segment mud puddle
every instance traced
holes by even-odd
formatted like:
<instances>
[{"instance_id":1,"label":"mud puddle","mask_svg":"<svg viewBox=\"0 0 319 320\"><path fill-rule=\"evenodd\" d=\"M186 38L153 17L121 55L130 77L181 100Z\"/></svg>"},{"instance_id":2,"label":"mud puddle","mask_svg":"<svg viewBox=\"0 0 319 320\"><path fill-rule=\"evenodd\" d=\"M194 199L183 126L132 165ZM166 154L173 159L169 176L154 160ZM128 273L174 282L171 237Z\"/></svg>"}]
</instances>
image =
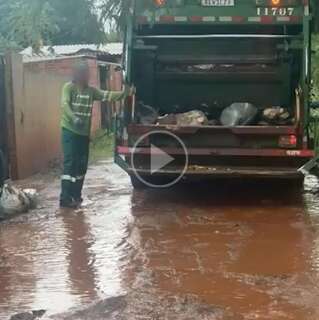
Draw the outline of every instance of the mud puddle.
<instances>
[{"instance_id":1,"label":"mud puddle","mask_svg":"<svg viewBox=\"0 0 319 320\"><path fill-rule=\"evenodd\" d=\"M59 184L57 179L37 177L25 182L41 189L42 201L39 208L30 214L18 217L0 225L0 319L9 319L12 314L33 310L47 309L45 317L53 319L180 319L239 320L243 319L302 320L319 319L319 287L318 283L319 263L319 197L316 189L317 179L308 177L304 191L292 190L290 186L237 183L231 183L191 187L183 186L166 191L133 191L125 174L108 161L90 168L86 190L87 199L83 209L76 212L60 211L57 207Z\"/></svg>"}]
</instances>

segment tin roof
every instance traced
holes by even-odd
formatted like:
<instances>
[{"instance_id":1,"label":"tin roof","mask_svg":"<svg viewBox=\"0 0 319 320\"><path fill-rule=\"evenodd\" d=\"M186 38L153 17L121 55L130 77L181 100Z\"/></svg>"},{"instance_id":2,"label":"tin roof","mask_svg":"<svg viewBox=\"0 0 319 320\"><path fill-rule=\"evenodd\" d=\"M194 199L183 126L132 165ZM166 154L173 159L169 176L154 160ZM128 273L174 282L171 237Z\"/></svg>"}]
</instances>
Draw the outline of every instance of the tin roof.
<instances>
[{"instance_id":1,"label":"tin roof","mask_svg":"<svg viewBox=\"0 0 319 320\"><path fill-rule=\"evenodd\" d=\"M103 44L99 45L93 44L80 44L68 45L46 46L42 47L40 53L35 54L30 46L19 53L24 56L23 57L24 62L43 60L64 56L67 56L81 54L91 54L96 56L105 55L114 56L118 56L122 55L123 49L123 44L120 42L115 42L113 43Z\"/></svg>"}]
</instances>

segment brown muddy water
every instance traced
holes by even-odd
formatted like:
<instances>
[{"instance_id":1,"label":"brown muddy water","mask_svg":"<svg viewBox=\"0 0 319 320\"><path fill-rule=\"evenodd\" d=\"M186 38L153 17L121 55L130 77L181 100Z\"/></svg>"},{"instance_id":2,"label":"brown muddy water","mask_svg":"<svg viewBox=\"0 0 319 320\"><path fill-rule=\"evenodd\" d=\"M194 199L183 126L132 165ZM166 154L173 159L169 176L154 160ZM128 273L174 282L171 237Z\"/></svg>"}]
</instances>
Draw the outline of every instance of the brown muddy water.
<instances>
[{"instance_id":1,"label":"brown muddy water","mask_svg":"<svg viewBox=\"0 0 319 320\"><path fill-rule=\"evenodd\" d=\"M0 224L0 319L9 319L11 315L22 312L41 309L47 310L46 319L161 319L176 320L181 319L238 320L245 319L300 320L319 320L319 196L316 177L307 177L304 191L294 190L288 185L235 182L182 186L165 191L151 190L133 191L126 175L110 162L103 162L90 168L85 192L87 199L82 209L76 212L59 210L57 206L59 187L58 180L51 176L38 176L22 183L37 188L41 194L41 202L38 209L30 213Z\"/></svg>"}]
</instances>

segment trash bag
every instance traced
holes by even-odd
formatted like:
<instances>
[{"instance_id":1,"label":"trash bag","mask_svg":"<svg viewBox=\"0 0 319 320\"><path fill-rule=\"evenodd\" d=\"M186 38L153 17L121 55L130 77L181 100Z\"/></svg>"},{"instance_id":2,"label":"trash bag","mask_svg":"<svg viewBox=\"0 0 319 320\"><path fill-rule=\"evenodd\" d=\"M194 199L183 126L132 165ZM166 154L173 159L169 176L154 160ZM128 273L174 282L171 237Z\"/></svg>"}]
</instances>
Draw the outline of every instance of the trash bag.
<instances>
[{"instance_id":1,"label":"trash bag","mask_svg":"<svg viewBox=\"0 0 319 320\"><path fill-rule=\"evenodd\" d=\"M176 115L177 125L180 126L199 126L206 125L208 124L208 120L206 116L203 111L198 110L194 110L192 111Z\"/></svg>"},{"instance_id":2,"label":"trash bag","mask_svg":"<svg viewBox=\"0 0 319 320\"><path fill-rule=\"evenodd\" d=\"M158 124L161 125L176 125L177 123L176 114L167 114L158 118Z\"/></svg>"},{"instance_id":3,"label":"trash bag","mask_svg":"<svg viewBox=\"0 0 319 320\"><path fill-rule=\"evenodd\" d=\"M145 125L149 125L156 124L157 120L159 116L158 112L152 107L144 104L143 102L139 102L137 108L137 117L138 123Z\"/></svg>"},{"instance_id":4,"label":"trash bag","mask_svg":"<svg viewBox=\"0 0 319 320\"><path fill-rule=\"evenodd\" d=\"M262 116L263 120L269 124L277 125L281 125L288 124L291 122L291 115L289 111L285 108L279 107L271 107L263 110Z\"/></svg>"},{"instance_id":5,"label":"trash bag","mask_svg":"<svg viewBox=\"0 0 319 320\"><path fill-rule=\"evenodd\" d=\"M10 320L33 320L42 318L46 312L46 310L34 310L30 312L25 312L16 314L12 316L11 316Z\"/></svg>"},{"instance_id":6,"label":"trash bag","mask_svg":"<svg viewBox=\"0 0 319 320\"><path fill-rule=\"evenodd\" d=\"M220 121L223 126L243 126L248 125L253 123L258 113L258 112L257 108L253 105L249 103L233 103L232 105L224 109L221 116Z\"/></svg>"},{"instance_id":7,"label":"trash bag","mask_svg":"<svg viewBox=\"0 0 319 320\"><path fill-rule=\"evenodd\" d=\"M0 212L3 218L13 215L28 212L29 209L31 204L30 200L24 192L10 185L6 184L5 184L3 188L2 194L0 200Z\"/></svg>"},{"instance_id":8,"label":"trash bag","mask_svg":"<svg viewBox=\"0 0 319 320\"><path fill-rule=\"evenodd\" d=\"M23 192L26 195L30 202L30 209L35 209L37 207L38 203L38 201L39 195L35 189L24 189Z\"/></svg>"}]
</instances>

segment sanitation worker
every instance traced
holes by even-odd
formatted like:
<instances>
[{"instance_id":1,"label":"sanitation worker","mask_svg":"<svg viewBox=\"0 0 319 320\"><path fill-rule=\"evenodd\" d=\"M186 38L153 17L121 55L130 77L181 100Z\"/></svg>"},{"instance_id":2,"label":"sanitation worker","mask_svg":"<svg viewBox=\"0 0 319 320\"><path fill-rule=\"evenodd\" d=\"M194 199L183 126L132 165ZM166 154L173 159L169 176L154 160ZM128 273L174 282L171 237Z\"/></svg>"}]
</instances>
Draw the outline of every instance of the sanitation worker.
<instances>
[{"instance_id":1,"label":"sanitation worker","mask_svg":"<svg viewBox=\"0 0 319 320\"><path fill-rule=\"evenodd\" d=\"M62 135L62 146L64 158L64 165L62 178L62 190L60 198L60 208L76 208L80 206L82 202L82 189L88 165L90 133L91 129L92 109L94 101L119 101L134 93L134 89L126 86L124 91L103 91L89 86L89 66L85 63L80 63L75 66L73 72L73 81L65 84L62 95L62 117L61 121Z\"/></svg>"}]
</instances>

